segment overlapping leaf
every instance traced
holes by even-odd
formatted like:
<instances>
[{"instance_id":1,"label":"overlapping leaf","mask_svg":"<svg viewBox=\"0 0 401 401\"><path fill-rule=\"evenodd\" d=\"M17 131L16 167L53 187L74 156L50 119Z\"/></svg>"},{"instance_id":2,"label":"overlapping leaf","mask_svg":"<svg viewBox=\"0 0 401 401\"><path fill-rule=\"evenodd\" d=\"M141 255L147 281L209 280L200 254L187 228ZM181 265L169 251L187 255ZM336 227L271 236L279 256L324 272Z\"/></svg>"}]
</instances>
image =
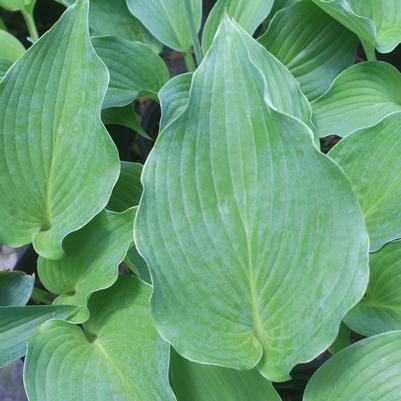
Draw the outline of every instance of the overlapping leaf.
<instances>
[{"instance_id":1,"label":"overlapping leaf","mask_svg":"<svg viewBox=\"0 0 401 401\"><path fill-rule=\"evenodd\" d=\"M376 251L388 242L401 237L401 144L400 140L401 126L401 113L395 113L373 127L360 130L345 138L333 148L329 155L337 161L344 170L349 178L362 208L370 238L371 246L371 251Z\"/></svg>"},{"instance_id":2,"label":"overlapping leaf","mask_svg":"<svg viewBox=\"0 0 401 401\"><path fill-rule=\"evenodd\" d=\"M119 174L119 163L117 150L100 120L100 107L107 88L108 78L107 70L94 52L88 36L88 0L78 0L61 18L59 22L15 63L0 85L0 179L2 195L0 199L0 242L14 246L22 245L32 241L38 253L49 258L56 259L63 256L62 241L65 236L83 226L105 207Z\"/></svg>"},{"instance_id":3,"label":"overlapping leaf","mask_svg":"<svg viewBox=\"0 0 401 401\"><path fill-rule=\"evenodd\" d=\"M6 31L0 29L0 58L3 59L8 60L12 62L16 61L25 51L24 47L20 41L12 35Z\"/></svg>"},{"instance_id":4,"label":"overlapping leaf","mask_svg":"<svg viewBox=\"0 0 401 401\"><path fill-rule=\"evenodd\" d=\"M124 106L130 103L137 97L141 95L146 95L156 97L158 92L168 79L169 75L167 68L162 59L151 49L147 46L139 42L135 42L115 37L98 37L91 39L97 53L105 63L110 73L110 81L106 96L103 103L103 108L120 106Z\"/></svg>"},{"instance_id":5,"label":"overlapping leaf","mask_svg":"<svg viewBox=\"0 0 401 401\"><path fill-rule=\"evenodd\" d=\"M239 25L250 34L254 33L258 27L265 19L269 14L273 6L274 0L256 0L252 1L244 0L218 0L208 17L204 29L202 36L202 46L205 52L210 48L219 25L225 12L238 22Z\"/></svg>"},{"instance_id":6,"label":"overlapping leaf","mask_svg":"<svg viewBox=\"0 0 401 401\"><path fill-rule=\"evenodd\" d=\"M312 134L306 125L270 107L270 94L283 94L279 82L265 76L259 62L266 51L236 24L225 18L213 45L203 63L194 75L187 110L161 133L143 172L144 193L138 212L135 228L136 244L151 270L154 287L152 300L153 316L160 332L183 355L192 360L241 369L250 369L257 366L264 376L274 381L286 380L294 364L314 358L335 339L342 316L362 297L367 284L368 266L367 262L368 242L361 212L350 186L342 171L315 148L311 140Z\"/></svg>"},{"instance_id":7,"label":"overlapping leaf","mask_svg":"<svg viewBox=\"0 0 401 401\"><path fill-rule=\"evenodd\" d=\"M178 51L188 52L192 46L193 40L193 32L198 32L201 26L202 10L202 0L126 0L129 9L135 17L137 17L154 36L160 41L171 48Z\"/></svg>"},{"instance_id":8,"label":"overlapping leaf","mask_svg":"<svg viewBox=\"0 0 401 401\"><path fill-rule=\"evenodd\" d=\"M230 369L198 364L186 360L174 352L172 355L170 371L171 371L171 382L178 401L279 401L281 400L271 384L262 377L257 370L246 371L242 372Z\"/></svg>"},{"instance_id":9,"label":"overlapping leaf","mask_svg":"<svg viewBox=\"0 0 401 401\"><path fill-rule=\"evenodd\" d=\"M313 113L313 120L317 128L317 134L321 137L333 134L340 136L346 136L358 129L375 125L388 115L401 110L401 74L396 68L389 64L382 62L367 62L354 65L340 74L326 93L312 103Z\"/></svg>"},{"instance_id":10,"label":"overlapping leaf","mask_svg":"<svg viewBox=\"0 0 401 401\"><path fill-rule=\"evenodd\" d=\"M17 271L11 272L0 272L0 306L22 306L26 304L29 300L33 289L34 283L34 277L25 274L25 273Z\"/></svg>"},{"instance_id":11,"label":"overlapping leaf","mask_svg":"<svg viewBox=\"0 0 401 401\"><path fill-rule=\"evenodd\" d=\"M399 373L401 368L401 331L395 331L367 339L357 343L336 355L323 365L312 378L307 387L303 400L304 401L399 401L400 395Z\"/></svg>"},{"instance_id":12,"label":"overlapping leaf","mask_svg":"<svg viewBox=\"0 0 401 401\"><path fill-rule=\"evenodd\" d=\"M36 0L0 0L0 7L2 7L8 10L13 11L33 10L33 8L36 2Z\"/></svg>"},{"instance_id":13,"label":"overlapping leaf","mask_svg":"<svg viewBox=\"0 0 401 401\"><path fill-rule=\"evenodd\" d=\"M38 264L38 270L41 281L48 290L55 294L59 295L54 302L55 304L74 305L81 306L80 310L71 320L79 323L87 320L89 316L87 305L89 296L95 291L110 287L118 278L118 266L123 260L133 240L133 225L135 214L135 209L129 209L122 213L103 211L93 219L90 223L80 230L71 234L65 239L64 246L66 254L62 260L52 261L40 257Z\"/></svg>"},{"instance_id":14,"label":"overlapping leaf","mask_svg":"<svg viewBox=\"0 0 401 401\"><path fill-rule=\"evenodd\" d=\"M292 73L300 83L303 91L308 98L312 100L324 93L330 86L334 79L340 72L355 63L358 40L356 36L320 9L309 0L303 0L289 7L285 8L275 15L266 32L259 40L262 45L282 62Z\"/></svg>"},{"instance_id":15,"label":"overlapping leaf","mask_svg":"<svg viewBox=\"0 0 401 401\"><path fill-rule=\"evenodd\" d=\"M175 399L168 382L169 346L157 334L150 315L149 302L151 287L132 277L122 276L112 288L95 294L91 299L89 307L91 314L90 320L86 323L83 332L79 327L66 322L54 321L42 325L33 339L29 342L25 365L24 379L29 401L69 401L73 400L100 401L120 400L125 401L174 401Z\"/></svg>"}]
</instances>

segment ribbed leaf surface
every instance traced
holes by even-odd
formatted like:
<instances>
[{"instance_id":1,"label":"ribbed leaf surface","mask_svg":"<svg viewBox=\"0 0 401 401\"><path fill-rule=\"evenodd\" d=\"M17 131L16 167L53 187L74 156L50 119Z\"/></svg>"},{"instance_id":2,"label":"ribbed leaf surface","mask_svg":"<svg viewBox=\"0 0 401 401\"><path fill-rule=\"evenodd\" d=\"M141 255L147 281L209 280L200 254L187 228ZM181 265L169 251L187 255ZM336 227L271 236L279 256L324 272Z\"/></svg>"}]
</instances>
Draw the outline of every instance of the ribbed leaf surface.
<instances>
[{"instance_id":1,"label":"ribbed leaf surface","mask_svg":"<svg viewBox=\"0 0 401 401\"><path fill-rule=\"evenodd\" d=\"M34 277L25 274L25 273L17 271L9 272L4 272L0 271L0 306L22 306L26 304L29 300L33 289L34 283Z\"/></svg>"}]
</instances>

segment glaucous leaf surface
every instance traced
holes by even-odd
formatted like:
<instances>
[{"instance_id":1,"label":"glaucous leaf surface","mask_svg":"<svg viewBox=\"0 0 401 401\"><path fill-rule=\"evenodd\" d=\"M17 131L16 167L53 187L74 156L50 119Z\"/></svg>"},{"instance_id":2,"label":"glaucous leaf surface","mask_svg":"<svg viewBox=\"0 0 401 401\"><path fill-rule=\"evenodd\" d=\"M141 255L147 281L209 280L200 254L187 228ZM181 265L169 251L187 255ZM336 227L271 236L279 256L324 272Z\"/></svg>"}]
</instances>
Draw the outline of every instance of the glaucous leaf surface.
<instances>
[{"instance_id":1,"label":"glaucous leaf surface","mask_svg":"<svg viewBox=\"0 0 401 401\"><path fill-rule=\"evenodd\" d=\"M313 0L319 6L349 29L358 35L361 40L365 45L373 50L375 46L380 53L387 53L392 51L401 41L401 1L399 0Z\"/></svg>"},{"instance_id":2,"label":"glaucous leaf surface","mask_svg":"<svg viewBox=\"0 0 401 401\"><path fill-rule=\"evenodd\" d=\"M33 289L34 283L34 277L28 275L22 272L16 271L10 272L6 272L0 271L0 306L22 306L26 304L29 300Z\"/></svg>"},{"instance_id":3,"label":"glaucous leaf surface","mask_svg":"<svg viewBox=\"0 0 401 401\"><path fill-rule=\"evenodd\" d=\"M165 84L169 77L169 73L165 64L161 58L150 48L142 43L114 37L97 37L92 39L93 44L97 54L105 63L110 73L110 83L103 104L103 108L120 106L125 106L130 103L139 96L146 95L156 97L159 90Z\"/></svg>"},{"instance_id":4,"label":"glaucous leaf surface","mask_svg":"<svg viewBox=\"0 0 401 401\"><path fill-rule=\"evenodd\" d=\"M399 374L401 367L401 331L394 331L361 341L335 355L316 372L307 387L302 401L400 401L400 389Z\"/></svg>"},{"instance_id":5,"label":"glaucous leaf surface","mask_svg":"<svg viewBox=\"0 0 401 401\"><path fill-rule=\"evenodd\" d=\"M372 126L376 124L388 115L401 110L401 74L397 69L388 63L380 62L366 62L353 65L338 76L331 87L327 92L312 103L313 113L313 121L316 126L318 135L322 137L333 134L343 137L361 128Z\"/></svg>"},{"instance_id":6,"label":"glaucous leaf surface","mask_svg":"<svg viewBox=\"0 0 401 401\"><path fill-rule=\"evenodd\" d=\"M108 72L94 52L88 36L88 0L78 0L49 31L16 62L0 84L0 178L2 195L0 199L0 242L13 247L33 242L36 252L52 260L63 257L62 241L65 236L83 226L105 207L119 174L118 152L100 120L100 108L108 83Z\"/></svg>"},{"instance_id":7,"label":"glaucous leaf surface","mask_svg":"<svg viewBox=\"0 0 401 401\"><path fill-rule=\"evenodd\" d=\"M202 16L202 0L126 0L128 7L132 14L142 22L145 26L160 42L177 51L188 52L192 46L192 28L195 32L199 32Z\"/></svg>"},{"instance_id":8,"label":"glaucous leaf surface","mask_svg":"<svg viewBox=\"0 0 401 401\"><path fill-rule=\"evenodd\" d=\"M373 127L359 130L341 141L328 154L339 163L349 178L363 211L370 239L370 248L372 252L378 250L385 244L395 239L401 238L401 148L400 136L401 130L401 113L395 113Z\"/></svg>"},{"instance_id":9,"label":"glaucous leaf surface","mask_svg":"<svg viewBox=\"0 0 401 401\"><path fill-rule=\"evenodd\" d=\"M53 261L43 258L39 258L38 265L38 271L41 281L46 288L53 293L59 295L53 304L74 305L81 306L80 310L73 317L71 321L79 323L86 321L89 317L87 306L88 299L93 292L109 287L118 279L118 266L123 260L133 240L133 225L136 210L132 208L122 213L103 211L82 229L69 235L64 242L65 256L62 260Z\"/></svg>"},{"instance_id":10,"label":"glaucous leaf surface","mask_svg":"<svg viewBox=\"0 0 401 401\"><path fill-rule=\"evenodd\" d=\"M6 307L0 306L0 368L5 366L14 361L20 358L25 354L27 342L33 335L40 324L50 319L62 319L66 318L74 311L74 307L68 306L46 306L10 306Z\"/></svg>"},{"instance_id":11,"label":"glaucous leaf surface","mask_svg":"<svg viewBox=\"0 0 401 401\"><path fill-rule=\"evenodd\" d=\"M357 306L352 309L347 315L345 319L346 323L356 332L365 336L371 336L389 331L401 329L401 241L396 241L387 245L378 252L371 254L370 259L370 279L368 289L366 295Z\"/></svg>"},{"instance_id":12,"label":"glaucous leaf surface","mask_svg":"<svg viewBox=\"0 0 401 401\"><path fill-rule=\"evenodd\" d=\"M252 1L244 0L218 0L209 15L206 22L202 36L202 46L205 52L210 48L218 28L225 12L227 12L229 16L236 20L241 27L249 33L253 34L261 23L264 21L269 14L273 6L274 0L256 0Z\"/></svg>"},{"instance_id":13,"label":"glaucous leaf surface","mask_svg":"<svg viewBox=\"0 0 401 401\"><path fill-rule=\"evenodd\" d=\"M24 47L20 41L12 35L6 31L0 29L0 58L13 62L17 60L25 51Z\"/></svg>"},{"instance_id":14,"label":"glaucous leaf surface","mask_svg":"<svg viewBox=\"0 0 401 401\"><path fill-rule=\"evenodd\" d=\"M348 181L340 169L314 147L311 132L305 124L272 108L269 98L270 93L282 93L279 86L270 88L259 62L265 50L234 22L226 17L206 58L193 77L188 107L182 115L166 127L159 137L143 172L144 191L135 226L135 243L151 270L154 287L152 300L153 316L160 332L182 355L194 361L241 369L258 368L265 377L273 381L286 381L294 364L314 358L334 341L343 315L362 297L367 285L368 273L368 240L361 212Z\"/></svg>"},{"instance_id":15,"label":"glaucous leaf surface","mask_svg":"<svg viewBox=\"0 0 401 401\"><path fill-rule=\"evenodd\" d=\"M142 165L138 163L125 162L121 162L121 167L120 176L115 187L114 188L111 197L107 206L107 209L117 212L122 212L130 208L139 204L143 189L141 183Z\"/></svg>"},{"instance_id":16,"label":"glaucous leaf surface","mask_svg":"<svg viewBox=\"0 0 401 401\"><path fill-rule=\"evenodd\" d=\"M281 401L279 396L271 384L261 376L259 372L255 369L248 371L239 371L231 369L193 363L179 356L175 351L171 353L170 374L171 382L178 401Z\"/></svg>"},{"instance_id":17,"label":"glaucous leaf surface","mask_svg":"<svg viewBox=\"0 0 401 401\"><path fill-rule=\"evenodd\" d=\"M312 100L321 95L328 89L337 75L355 62L358 43L358 38L348 30L309 0L304 0L282 10L275 15L266 32L258 41L284 64L301 84L301 88L307 97Z\"/></svg>"},{"instance_id":18,"label":"glaucous leaf surface","mask_svg":"<svg viewBox=\"0 0 401 401\"><path fill-rule=\"evenodd\" d=\"M122 276L114 286L107 290L96 293L91 299L89 305L91 318L84 326L84 331L79 327L70 323L59 321L53 321L43 324L29 343L25 365L24 379L29 401L69 401L74 400L97 401L175 401L174 396L168 382L169 345L161 339L157 333L150 315L149 300L152 287L131 276Z\"/></svg>"}]
</instances>

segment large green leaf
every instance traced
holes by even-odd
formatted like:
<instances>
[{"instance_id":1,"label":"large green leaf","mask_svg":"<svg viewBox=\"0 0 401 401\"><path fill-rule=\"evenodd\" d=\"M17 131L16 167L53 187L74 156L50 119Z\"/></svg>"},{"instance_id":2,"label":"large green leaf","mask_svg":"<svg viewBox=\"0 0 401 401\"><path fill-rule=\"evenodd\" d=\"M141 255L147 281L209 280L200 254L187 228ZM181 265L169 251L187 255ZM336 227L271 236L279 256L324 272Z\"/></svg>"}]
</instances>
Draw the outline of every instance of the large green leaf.
<instances>
[{"instance_id":1,"label":"large green leaf","mask_svg":"<svg viewBox=\"0 0 401 401\"><path fill-rule=\"evenodd\" d=\"M395 113L373 127L359 130L341 141L332 149L329 155L336 160L345 171L349 178L362 208L370 238L370 244L371 251L377 250L388 242L401 237L401 143L400 139L401 125L401 113Z\"/></svg>"},{"instance_id":2,"label":"large green leaf","mask_svg":"<svg viewBox=\"0 0 401 401\"><path fill-rule=\"evenodd\" d=\"M375 125L386 116L397 111L401 111L401 74L396 68L389 64L382 62L367 62L354 65L343 72L337 77L332 86L325 94L312 103L313 113L313 120L317 128L317 134L321 137L333 134L340 136L346 136L358 129Z\"/></svg>"},{"instance_id":3,"label":"large green leaf","mask_svg":"<svg viewBox=\"0 0 401 401\"><path fill-rule=\"evenodd\" d=\"M80 0L64 13L59 22L16 62L0 84L0 179L2 194L0 201L0 242L12 246L18 246L32 242L38 253L53 260L63 256L62 241L65 236L83 226L105 207L119 174L119 165L118 153L100 119L100 108L108 83L108 72L94 52L88 36L88 0Z\"/></svg>"},{"instance_id":4,"label":"large green leaf","mask_svg":"<svg viewBox=\"0 0 401 401\"><path fill-rule=\"evenodd\" d=\"M367 339L357 343L336 355L323 365L314 375L308 385L304 396L303 401L400 401L401 340L401 331L395 331Z\"/></svg>"},{"instance_id":5,"label":"large green leaf","mask_svg":"<svg viewBox=\"0 0 401 401\"><path fill-rule=\"evenodd\" d=\"M12 64L13 63L8 60L0 58L0 80L4 77L9 68L10 68Z\"/></svg>"},{"instance_id":6,"label":"large green leaf","mask_svg":"<svg viewBox=\"0 0 401 401\"><path fill-rule=\"evenodd\" d=\"M31 338L40 324L50 319L56 318L61 319L67 318L73 311L75 307L67 306L49 306L29 306L17 307L19 306L0 307L0 368L20 358L25 354L27 341Z\"/></svg>"},{"instance_id":7,"label":"large green leaf","mask_svg":"<svg viewBox=\"0 0 401 401\"><path fill-rule=\"evenodd\" d=\"M335 78L341 71L350 66L355 62L358 43L357 37L328 15L309 0L303 0L277 13L271 22L267 31L259 40L261 44L282 62L288 68L301 84L301 88L307 97L312 100L319 96L327 90Z\"/></svg>"},{"instance_id":8,"label":"large green leaf","mask_svg":"<svg viewBox=\"0 0 401 401\"><path fill-rule=\"evenodd\" d=\"M197 364L184 359L173 351L171 361L170 372L171 382L178 401L279 401L281 400L271 384L262 377L257 370L246 371L242 372L236 370L205 365Z\"/></svg>"},{"instance_id":9,"label":"large green leaf","mask_svg":"<svg viewBox=\"0 0 401 401\"><path fill-rule=\"evenodd\" d=\"M121 170L119 179L113 190L111 197L107 206L107 209L117 212L122 212L134 206L138 205L141 197L143 188L141 183L142 165L138 163L121 162Z\"/></svg>"},{"instance_id":10,"label":"large green leaf","mask_svg":"<svg viewBox=\"0 0 401 401\"><path fill-rule=\"evenodd\" d=\"M389 331L401 329L401 241L396 241L387 245L380 251L371 255L370 260L370 278L367 293L360 303L349 312L345 319L346 323L356 332L365 336L371 336Z\"/></svg>"},{"instance_id":11,"label":"large green leaf","mask_svg":"<svg viewBox=\"0 0 401 401\"><path fill-rule=\"evenodd\" d=\"M201 25L202 11L202 0L126 0L129 9L135 17L137 17L154 36L163 43L173 49L179 51L188 52L192 45L193 41L193 33L199 31Z\"/></svg>"},{"instance_id":12,"label":"large green leaf","mask_svg":"<svg viewBox=\"0 0 401 401\"><path fill-rule=\"evenodd\" d=\"M306 125L287 115L277 112L270 106L268 82L259 66L258 51L269 54L235 23L225 18L207 57L194 75L187 110L161 133L143 172L144 193L140 205L135 226L135 242L151 270L154 287L152 300L153 316L160 332L183 355L194 361L242 369L251 369L257 365L262 374L273 381L288 380L290 369L297 363L310 360L328 347L336 337L342 317L363 295L367 285L368 267L368 240L361 212L348 181L340 169L313 146L311 132ZM272 92L281 92L278 85Z\"/></svg>"},{"instance_id":13,"label":"large green leaf","mask_svg":"<svg viewBox=\"0 0 401 401\"><path fill-rule=\"evenodd\" d=\"M11 11L15 11L32 10L36 2L36 0L0 0L0 7L2 7L6 9Z\"/></svg>"},{"instance_id":14,"label":"large green leaf","mask_svg":"<svg viewBox=\"0 0 401 401\"><path fill-rule=\"evenodd\" d=\"M144 95L150 95L157 99L157 94L160 89L167 81L169 77L169 73L165 64L161 58L150 48L142 43L114 37L97 37L92 39L93 44L97 53L105 63L109 70L110 74L110 81L107 93L103 103L103 108L120 106L124 106L130 103L139 96Z\"/></svg>"},{"instance_id":15,"label":"large green leaf","mask_svg":"<svg viewBox=\"0 0 401 401\"><path fill-rule=\"evenodd\" d=\"M6 31L0 29L0 58L13 62L17 60L25 51L24 47L19 40L12 35Z\"/></svg>"},{"instance_id":16,"label":"large green leaf","mask_svg":"<svg viewBox=\"0 0 401 401\"><path fill-rule=\"evenodd\" d=\"M91 314L90 320L86 323L83 332L79 327L66 322L54 321L42 325L33 339L29 342L25 365L24 379L29 401L70 401L74 400L95 401L174 401L175 399L168 382L169 346L157 334L150 315L149 302L151 287L133 277L122 276L112 288L95 294L91 299L89 306Z\"/></svg>"},{"instance_id":17,"label":"large green leaf","mask_svg":"<svg viewBox=\"0 0 401 401\"><path fill-rule=\"evenodd\" d=\"M205 26L202 37L202 46L205 52L210 48L219 25L225 12L238 22L239 25L250 34L254 33L258 27L265 19L269 14L273 6L274 0L255 0L251 1L247 0L218 0L208 17Z\"/></svg>"},{"instance_id":18,"label":"large green leaf","mask_svg":"<svg viewBox=\"0 0 401 401\"><path fill-rule=\"evenodd\" d=\"M376 47L379 52L386 53L390 52L401 42L401 0L396 0L312 0L319 6L349 29L358 35L368 52L372 51Z\"/></svg>"},{"instance_id":19,"label":"large green leaf","mask_svg":"<svg viewBox=\"0 0 401 401\"><path fill-rule=\"evenodd\" d=\"M34 277L25 274L25 273L17 271L11 272L4 272L0 271L0 306L22 306L26 304L29 300L33 289L34 283Z\"/></svg>"},{"instance_id":20,"label":"large green leaf","mask_svg":"<svg viewBox=\"0 0 401 401\"><path fill-rule=\"evenodd\" d=\"M39 277L46 288L53 293L59 295L54 302L55 304L74 305L81 306L79 312L73 317L72 321L81 323L89 318L87 303L90 296L93 292L110 287L118 278L118 266L123 260L133 240L133 224L136 210L132 208L122 213L104 211L99 214L86 226L80 230L71 234L65 239L64 246L66 254L62 260L52 261L39 257L38 266Z\"/></svg>"}]
</instances>

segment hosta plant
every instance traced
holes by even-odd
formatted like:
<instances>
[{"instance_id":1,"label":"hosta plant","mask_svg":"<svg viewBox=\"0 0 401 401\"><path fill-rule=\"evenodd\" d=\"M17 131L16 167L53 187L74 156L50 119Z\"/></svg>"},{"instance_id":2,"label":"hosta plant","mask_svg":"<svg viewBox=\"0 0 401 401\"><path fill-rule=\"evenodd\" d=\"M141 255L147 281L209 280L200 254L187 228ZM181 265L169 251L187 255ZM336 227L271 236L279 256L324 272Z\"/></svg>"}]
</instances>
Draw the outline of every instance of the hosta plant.
<instances>
[{"instance_id":1,"label":"hosta plant","mask_svg":"<svg viewBox=\"0 0 401 401\"><path fill-rule=\"evenodd\" d=\"M401 40L401 2L396 0L203 1L199 0L80 0L70 1L0 0L4 22L0 24L0 244L12 248L25 247L15 269L0 272L0 368L24 357L24 385L29 401L400 401L401 390L401 78L396 48ZM35 23L50 4L56 21L50 26ZM23 35L14 30L11 16L27 23Z\"/></svg>"}]
</instances>

